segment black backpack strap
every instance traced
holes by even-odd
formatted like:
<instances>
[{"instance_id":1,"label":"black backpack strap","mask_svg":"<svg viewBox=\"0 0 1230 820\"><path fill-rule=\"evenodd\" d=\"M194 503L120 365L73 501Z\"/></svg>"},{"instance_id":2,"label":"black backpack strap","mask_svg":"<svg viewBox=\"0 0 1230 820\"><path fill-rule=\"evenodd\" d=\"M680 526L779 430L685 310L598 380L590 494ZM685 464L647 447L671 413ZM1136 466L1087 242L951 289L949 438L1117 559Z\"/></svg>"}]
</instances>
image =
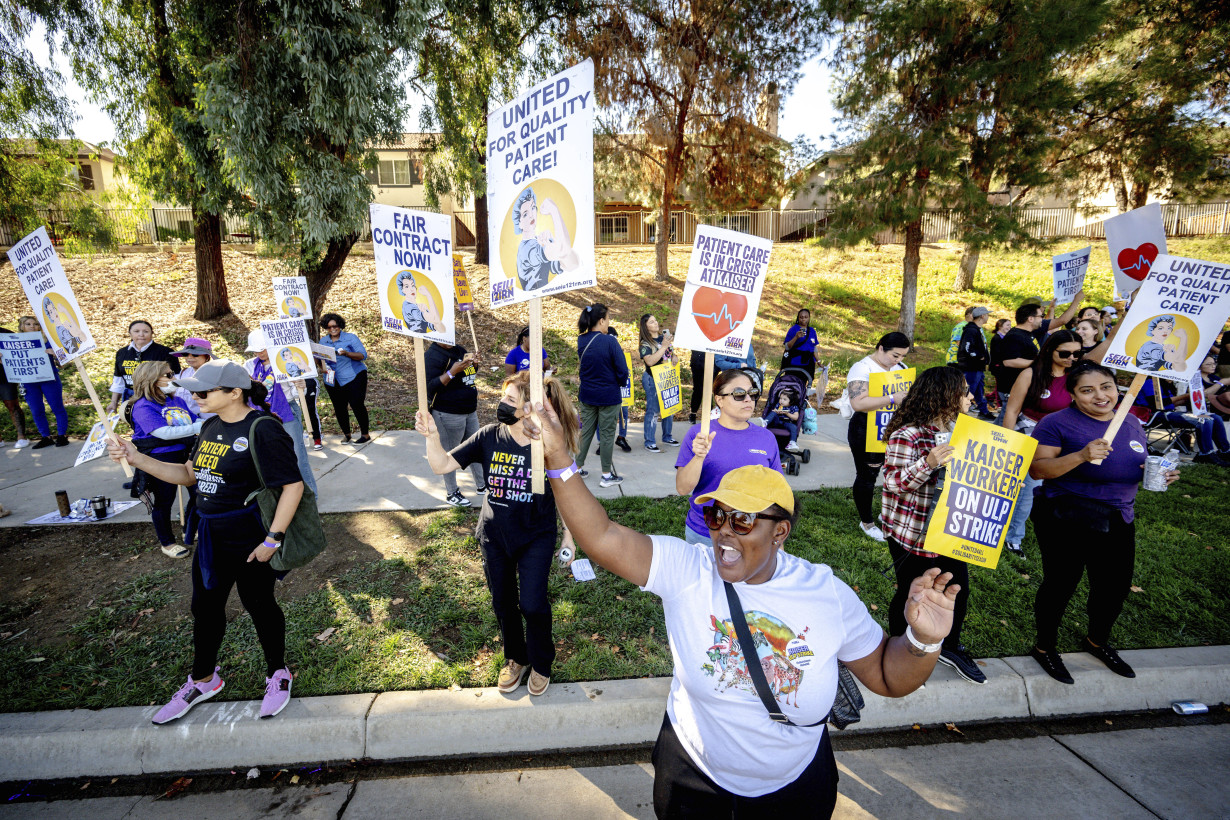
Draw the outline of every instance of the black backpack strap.
<instances>
[{"instance_id":1,"label":"black backpack strap","mask_svg":"<svg viewBox=\"0 0 1230 820\"><path fill-rule=\"evenodd\" d=\"M773 721L783 725L798 726L782 713L777 702L772 693L759 660L759 656L746 621L741 602L732 584L723 581L733 624L742 652L749 677L752 681L758 695ZM827 719L803 727L813 727L823 724Z\"/></svg>"},{"instance_id":2,"label":"black backpack strap","mask_svg":"<svg viewBox=\"0 0 1230 820\"><path fill-rule=\"evenodd\" d=\"M253 464L257 473L258 479L262 489L268 489L265 483L259 462L254 437L254 432L257 425L264 419L268 417L258 412L258 417L251 423L249 430L249 447L251 454Z\"/></svg>"}]
</instances>

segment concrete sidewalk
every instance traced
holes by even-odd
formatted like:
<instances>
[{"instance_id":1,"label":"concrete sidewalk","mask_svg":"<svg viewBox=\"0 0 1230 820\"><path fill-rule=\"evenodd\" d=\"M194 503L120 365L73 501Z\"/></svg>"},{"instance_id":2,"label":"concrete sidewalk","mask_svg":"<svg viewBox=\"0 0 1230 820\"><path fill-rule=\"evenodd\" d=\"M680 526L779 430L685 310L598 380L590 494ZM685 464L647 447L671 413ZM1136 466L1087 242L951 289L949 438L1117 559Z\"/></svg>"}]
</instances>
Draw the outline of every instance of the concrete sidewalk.
<instances>
[{"instance_id":1,"label":"concrete sidewalk","mask_svg":"<svg viewBox=\"0 0 1230 820\"><path fill-rule=\"evenodd\" d=\"M416 510L446 507L442 480L430 472L425 458L425 444L417 432L400 431L373 431L373 442L359 447L340 443L330 436L323 451L309 451L309 459L318 484L320 512ZM71 500L104 494L114 500L128 499L121 468L104 457L72 467L82 443L76 440L70 447L37 450L0 449L0 502L13 513L0 521L0 527L18 526L56 509L55 491L66 490ZM678 448L664 446L662 454L644 450L641 423L633 422L629 429L630 454L615 449L614 465L626 481L611 488L599 488L599 458L591 452L587 457L588 485L598 498L629 496L667 497L675 494L675 464ZM835 414L819 416L818 434L800 437L800 445L811 450L811 462L801 466L800 475L787 477L794 490L811 490L826 486L851 486L855 470L846 440L846 420ZM147 522L148 514L138 505L100 524ZM474 501L474 483L469 471L462 471L457 477L462 491ZM674 435L681 439L688 425L678 424Z\"/></svg>"},{"instance_id":2,"label":"concrete sidewalk","mask_svg":"<svg viewBox=\"0 0 1230 820\"><path fill-rule=\"evenodd\" d=\"M149 723L158 706L0 715L0 781L207 771L352 759L394 761L590 749L651 743L657 735L663 716L669 678L553 684L544 696L531 698L524 687L508 697L491 688L295 698L275 720L258 721L258 701L206 703L172 725L159 727ZM1004 720L1028 720L1082 714L1164 709L1177 700L1198 700L1211 705L1230 702L1230 646L1126 651L1122 655L1138 672L1133 681L1116 676L1089 655L1077 652L1064 658L1077 683L1071 687L1052 681L1030 657L982 660L989 682L981 687L967 683L946 667L939 665L926 687L903 699L883 699L866 691L862 722L846 732Z\"/></svg>"}]
</instances>

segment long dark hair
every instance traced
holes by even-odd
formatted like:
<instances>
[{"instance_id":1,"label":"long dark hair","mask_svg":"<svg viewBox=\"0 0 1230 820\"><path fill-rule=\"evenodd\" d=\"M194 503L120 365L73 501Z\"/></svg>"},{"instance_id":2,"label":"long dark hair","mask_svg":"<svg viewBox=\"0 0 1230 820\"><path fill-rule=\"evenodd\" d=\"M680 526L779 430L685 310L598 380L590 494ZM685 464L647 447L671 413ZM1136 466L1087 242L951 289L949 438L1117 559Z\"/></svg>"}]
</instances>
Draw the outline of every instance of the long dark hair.
<instances>
[{"instance_id":1,"label":"long dark hair","mask_svg":"<svg viewBox=\"0 0 1230 820\"><path fill-rule=\"evenodd\" d=\"M249 389L241 389L244 402L256 407L259 410L271 416L281 422L285 422L278 414L272 411L268 398L269 392L263 383L253 380Z\"/></svg>"},{"instance_id":2,"label":"long dark hair","mask_svg":"<svg viewBox=\"0 0 1230 820\"><path fill-rule=\"evenodd\" d=\"M919 375L900 406L889 421L884 435L885 441L896 431L905 427L929 425L938 420L946 422L955 421L961 411L961 400L970 391L963 373L952 367L942 365L929 368Z\"/></svg>"},{"instance_id":3,"label":"long dark hair","mask_svg":"<svg viewBox=\"0 0 1230 820\"><path fill-rule=\"evenodd\" d=\"M588 306L581 311L578 321L578 331L579 335L583 335L591 331L598 322L607 317L608 311L607 306L601 303L595 303Z\"/></svg>"},{"instance_id":4,"label":"long dark hair","mask_svg":"<svg viewBox=\"0 0 1230 820\"><path fill-rule=\"evenodd\" d=\"M650 335L647 327L647 323L649 319L653 318L653 314L647 313L641 316L639 322L640 343L645 344L656 350L658 346L658 340Z\"/></svg>"},{"instance_id":5,"label":"long dark hair","mask_svg":"<svg viewBox=\"0 0 1230 820\"><path fill-rule=\"evenodd\" d=\"M1061 345L1075 343L1079 348L1083 348L1083 342L1073 330L1059 330L1049 336L1043 344L1038 356L1031 365L1032 378L1022 407L1035 409L1042 398L1043 391L1049 391L1054 380L1052 368L1055 350ZM1079 360L1074 357L1070 361L1074 364ZM1066 372L1071 370L1070 364Z\"/></svg>"}]
</instances>

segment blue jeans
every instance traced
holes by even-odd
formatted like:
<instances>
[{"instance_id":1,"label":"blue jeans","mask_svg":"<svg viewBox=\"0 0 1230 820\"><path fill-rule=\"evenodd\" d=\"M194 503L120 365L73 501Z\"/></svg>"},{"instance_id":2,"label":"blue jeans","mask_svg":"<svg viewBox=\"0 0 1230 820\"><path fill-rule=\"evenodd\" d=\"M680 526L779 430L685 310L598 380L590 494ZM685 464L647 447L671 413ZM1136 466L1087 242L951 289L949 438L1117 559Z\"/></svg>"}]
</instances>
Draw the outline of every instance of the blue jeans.
<instances>
[{"instance_id":1,"label":"blue jeans","mask_svg":"<svg viewBox=\"0 0 1230 820\"><path fill-rule=\"evenodd\" d=\"M781 429L789 432L789 442L797 442L799 431L799 425L795 422L793 422L786 418L778 416L766 426L770 429Z\"/></svg>"},{"instance_id":2,"label":"blue jeans","mask_svg":"<svg viewBox=\"0 0 1230 820\"><path fill-rule=\"evenodd\" d=\"M703 535L694 531L685 524L685 539L686 543L696 545L703 547L712 548L712 539L708 532Z\"/></svg>"},{"instance_id":3,"label":"blue jeans","mask_svg":"<svg viewBox=\"0 0 1230 820\"><path fill-rule=\"evenodd\" d=\"M1026 532L1026 527L1034 502L1034 490L1042 483L1042 479L1035 479L1027 475L1025 478L1017 500L1012 519L1007 529L1004 543L1021 544Z\"/></svg>"},{"instance_id":4,"label":"blue jeans","mask_svg":"<svg viewBox=\"0 0 1230 820\"><path fill-rule=\"evenodd\" d=\"M44 406L44 400L51 409L56 421L58 435L67 435L69 428L68 416L62 399L62 384L57 373L55 380L28 383L24 385L26 402L39 433L43 437L50 437L50 430Z\"/></svg>"},{"instance_id":5,"label":"blue jeans","mask_svg":"<svg viewBox=\"0 0 1230 820\"><path fill-rule=\"evenodd\" d=\"M1230 450L1224 423L1218 418L1211 416L1199 417L1177 412L1167 412L1166 419L1175 426L1195 429L1199 454L1204 455Z\"/></svg>"},{"instance_id":6,"label":"blue jeans","mask_svg":"<svg viewBox=\"0 0 1230 820\"><path fill-rule=\"evenodd\" d=\"M985 393L985 371L965 372L964 376L970 391L974 397L976 405L981 413L988 413L988 406Z\"/></svg>"},{"instance_id":7,"label":"blue jeans","mask_svg":"<svg viewBox=\"0 0 1230 820\"><path fill-rule=\"evenodd\" d=\"M651 374L647 371L642 374L642 384L646 398L646 408L643 425L644 443L648 445L656 444L655 421L661 414L656 387ZM664 440L672 438L673 416L661 416L662 428Z\"/></svg>"},{"instance_id":8,"label":"blue jeans","mask_svg":"<svg viewBox=\"0 0 1230 820\"><path fill-rule=\"evenodd\" d=\"M311 488L312 492L317 494L317 486L308 456L304 439L304 428L300 420L301 412L297 402L292 406L295 412L293 420L283 421L283 427L293 440L298 466L306 486ZM281 389L279 384L275 389Z\"/></svg>"}]
</instances>

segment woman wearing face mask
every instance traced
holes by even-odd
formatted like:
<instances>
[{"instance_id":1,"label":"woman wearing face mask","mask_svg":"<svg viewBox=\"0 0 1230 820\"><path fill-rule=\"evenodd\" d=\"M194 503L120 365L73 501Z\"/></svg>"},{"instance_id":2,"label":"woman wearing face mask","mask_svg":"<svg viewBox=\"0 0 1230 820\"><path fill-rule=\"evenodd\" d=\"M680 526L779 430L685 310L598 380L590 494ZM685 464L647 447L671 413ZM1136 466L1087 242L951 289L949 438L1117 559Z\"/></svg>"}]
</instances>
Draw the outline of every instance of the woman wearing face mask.
<instances>
[{"instance_id":1,"label":"woman wearing face mask","mask_svg":"<svg viewBox=\"0 0 1230 820\"><path fill-rule=\"evenodd\" d=\"M153 341L152 324L143 320L134 320L129 326L130 343L116 352L113 374L113 381L110 388L111 399L107 407L107 414L114 413L120 402L127 399L133 395L133 376L140 363L151 361L160 361L167 362L173 373L178 374L181 365L170 348Z\"/></svg>"},{"instance_id":2,"label":"woman wearing face mask","mask_svg":"<svg viewBox=\"0 0 1230 820\"><path fill-rule=\"evenodd\" d=\"M39 449L49 446L67 446L69 442L67 435L69 423L66 409L63 402L62 382L59 373L59 366L54 356L50 354L51 348L50 342L43 336L43 343L52 367L53 379L39 382L28 382L24 384L26 402L40 435L40 440L33 445L33 449ZM36 318L29 316L22 316L19 321L19 333L41 333L41 327ZM51 409L56 422L57 435L53 440L44 407L44 400Z\"/></svg>"},{"instance_id":3,"label":"woman wearing face mask","mask_svg":"<svg viewBox=\"0 0 1230 820\"><path fill-rule=\"evenodd\" d=\"M885 542L884 534L873 520L872 504L876 479L884 460L883 454L866 452L868 413L905 400L905 393L899 393L888 396L872 396L868 393L871 374L905 368L901 361L911 350L910 338L899 332L891 332L880 339L874 352L858 362L851 369L847 378L847 387L850 404L854 412L849 421L847 438L856 467L856 475L852 490L859 516L861 531L873 540Z\"/></svg>"},{"instance_id":4,"label":"woman wearing face mask","mask_svg":"<svg viewBox=\"0 0 1230 820\"><path fill-rule=\"evenodd\" d=\"M160 462L183 464L187 459L202 425L182 398L175 395L177 389L171 382L172 373L165 361L142 362L132 374L135 400L132 411L133 431L132 441L137 450ZM176 486L147 473L143 473L144 489L153 496L151 519L163 553L169 557L182 558L190 555L187 546L176 543L171 526L170 514L176 498ZM195 493L189 489L189 509L194 508Z\"/></svg>"},{"instance_id":5,"label":"woman wearing face mask","mask_svg":"<svg viewBox=\"0 0 1230 820\"><path fill-rule=\"evenodd\" d=\"M435 474L446 474L477 463L484 470L487 489L476 532L483 553L485 572L504 646L505 663L498 676L498 689L505 694L517 690L529 668L529 693L536 696L544 693L549 683L555 651L551 630L551 608L548 596L548 576L557 537L556 506L549 483L543 495L532 493L530 440L523 425L524 407L529 399L529 372L525 371L505 379L501 401L497 406L498 423L487 425L451 451L444 450L433 417L421 409L416 414L416 430L427 438L428 461ZM575 409L562 385L552 377L544 378L544 395L562 423L562 430L570 451L576 450L578 432Z\"/></svg>"}]
</instances>

